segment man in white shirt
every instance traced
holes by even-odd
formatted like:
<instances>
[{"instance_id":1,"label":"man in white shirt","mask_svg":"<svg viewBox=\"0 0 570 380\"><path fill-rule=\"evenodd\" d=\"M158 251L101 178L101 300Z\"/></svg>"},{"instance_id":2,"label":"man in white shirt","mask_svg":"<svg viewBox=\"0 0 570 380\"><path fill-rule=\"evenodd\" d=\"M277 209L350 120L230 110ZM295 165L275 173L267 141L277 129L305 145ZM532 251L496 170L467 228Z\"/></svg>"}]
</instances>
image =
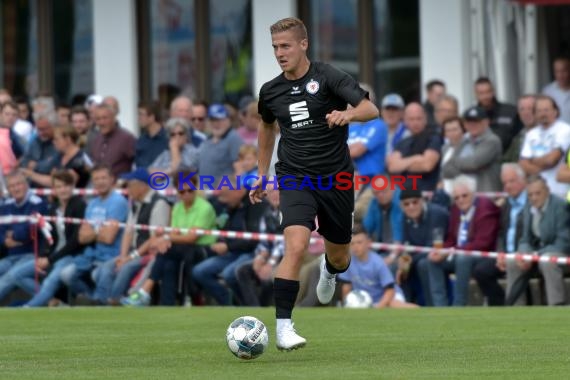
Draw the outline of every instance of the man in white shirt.
<instances>
[{"instance_id":1,"label":"man in white shirt","mask_svg":"<svg viewBox=\"0 0 570 380\"><path fill-rule=\"evenodd\" d=\"M565 197L568 190L569 186L556 180L557 171L562 162L563 155L567 150L570 143L570 126L558 118L560 113L555 100L548 96L541 95L536 98L535 109L535 117L538 125L526 134L520 156L519 163L527 175L539 174L545 179L552 193L561 197Z\"/></svg>"},{"instance_id":2,"label":"man in white shirt","mask_svg":"<svg viewBox=\"0 0 570 380\"><path fill-rule=\"evenodd\" d=\"M553 68L555 80L543 89L543 94L547 95L553 98L556 102L560 111L559 117L565 122L570 124L570 58L566 57L559 57L554 60L553 64Z\"/></svg>"}]
</instances>

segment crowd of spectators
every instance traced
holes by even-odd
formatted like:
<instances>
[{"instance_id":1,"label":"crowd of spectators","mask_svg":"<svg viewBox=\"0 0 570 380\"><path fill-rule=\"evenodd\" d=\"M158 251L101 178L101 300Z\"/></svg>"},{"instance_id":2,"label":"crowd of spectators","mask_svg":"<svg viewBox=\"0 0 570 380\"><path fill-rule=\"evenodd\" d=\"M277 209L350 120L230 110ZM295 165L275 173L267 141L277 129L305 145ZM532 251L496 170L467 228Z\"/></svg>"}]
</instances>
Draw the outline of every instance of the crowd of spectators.
<instances>
[{"instance_id":1,"label":"crowd of spectators","mask_svg":"<svg viewBox=\"0 0 570 380\"><path fill-rule=\"evenodd\" d=\"M173 99L167 112L154 102L138 103L138 137L121 123L119 100L111 96L92 95L75 105L60 104L47 94L36 97L31 103L0 89L0 215L46 215L86 219L82 224L50 222L54 239L51 244L26 223L0 224L0 302L32 307L77 304L141 306L146 305L269 305L272 301L272 275L283 254L283 243L213 236L120 227L118 223L255 232L281 233L278 190L272 190L264 203L251 205L243 178L257 173L257 127L260 122L256 98L244 97L238 105L210 104L180 95ZM432 80L426 86L426 103L406 103L397 92L376 99L370 85L361 84L381 110L381 117L370 122L350 124L347 144L357 173L371 177L384 175L356 192L355 223L351 270L339 278L339 290L333 304L340 302L353 288L369 291L376 307L461 306L470 305L470 286L477 284L488 306L527 304L529 282L536 277L543 280L546 305L568 304L564 279L567 267L550 262L535 263L443 253L438 248L527 253L562 257L570 255L570 226L567 201L570 188L570 60L561 57L553 62L555 80L538 94L523 94L515 106L498 100L490 78L480 77L472 84L477 103L460 106L442 80ZM319 306L313 290L323 243L313 243L306 254L298 305ZM150 186L152 172L166 172L175 195L164 195ZM371 241L434 248L430 253L405 252L401 249L372 250ZM214 192L197 191L197 175L211 177L214 188L224 179L226 185ZM418 180L407 180L401 188L388 175L420 176ZM74 196L74 189L94 188L95 196ZM51 188L50 196L33 190ZM271 166L277 163L277 141ZM181 179L190 178L192 186Z\"/></svg>"}]
</instances>

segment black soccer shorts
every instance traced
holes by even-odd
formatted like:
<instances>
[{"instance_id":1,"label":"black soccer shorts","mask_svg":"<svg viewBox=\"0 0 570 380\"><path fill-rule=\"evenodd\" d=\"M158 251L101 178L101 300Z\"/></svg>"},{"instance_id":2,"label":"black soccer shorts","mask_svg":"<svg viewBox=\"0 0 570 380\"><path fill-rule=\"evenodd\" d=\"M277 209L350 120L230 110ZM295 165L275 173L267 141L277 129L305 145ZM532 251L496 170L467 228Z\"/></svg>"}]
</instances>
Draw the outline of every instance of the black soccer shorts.
<instances>
[{"instance_id":1,"label":"black soccer shorts","mask_svg":"<svg viewBox=\"0 0 570 380\"><path fill-rule=\"evenodd\" d=\"M340 190L333 187L329 190L316 189L314 190L309 187L301 188L298 187L294 189L280 189L280 208L282 216L281 225L283 229L289 226L296 225L304 226L308 228L312 231L316 230L315 218L317 218L319 227L317 232L330 242L337 244L347 244L351 241L354 216L354 189L344 190Z\"/></svg>"}]
</instances>

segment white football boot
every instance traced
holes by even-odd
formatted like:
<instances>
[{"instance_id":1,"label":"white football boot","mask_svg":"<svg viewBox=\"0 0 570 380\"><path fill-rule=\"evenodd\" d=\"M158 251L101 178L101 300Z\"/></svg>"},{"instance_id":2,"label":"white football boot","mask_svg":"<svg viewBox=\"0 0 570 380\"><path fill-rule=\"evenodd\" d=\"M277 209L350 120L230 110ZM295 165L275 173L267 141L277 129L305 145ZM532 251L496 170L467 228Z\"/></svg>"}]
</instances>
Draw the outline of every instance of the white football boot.
<instances>
[{"instance_id":1,"label":"white football boot","mask_svg":"<svg viewBox=\"0 0 570 380\"><path fill-rule=\"evenodd\" d=\"M316 292L320 303L325 305L330 303L334 295L336 288L336 274L331 274L326 270L326 266L325 255L322 256L320 267L320 276L319 281L316 288Z\"/></svg>"},{"instance_id":2,"label":"white football boot","mask_svg":"<svg viewBox=\"0 0 570 380\"><path fill-rule=\"evenodd\" d=\"M276 336L276 345L278 350L283 351L289 351L298 349L304 347L306 344L306 339L298 335L295 330L292 323L288 320L278 324Z\"/></svg>"}]
</instances>

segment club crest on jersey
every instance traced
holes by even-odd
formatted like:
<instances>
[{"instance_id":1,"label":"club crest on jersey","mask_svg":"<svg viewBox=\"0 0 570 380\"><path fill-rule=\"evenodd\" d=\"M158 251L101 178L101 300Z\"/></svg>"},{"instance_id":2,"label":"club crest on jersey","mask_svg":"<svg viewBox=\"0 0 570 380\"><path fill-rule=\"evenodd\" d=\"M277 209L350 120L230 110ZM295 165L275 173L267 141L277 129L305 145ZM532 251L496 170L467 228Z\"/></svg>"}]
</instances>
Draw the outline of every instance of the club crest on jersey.
<instances>
[{"instance_id":1,"label":"club crest on jersey","mask_svg":"<svg viewBox=\"0 0 570 380\"><path fill-rule=\"evenodd\" d=\"M311 94L313 95L317 93L320 87L318 82L313 79L311 79L306 85L306 91Z\"/></svg>"}]
</instances>

